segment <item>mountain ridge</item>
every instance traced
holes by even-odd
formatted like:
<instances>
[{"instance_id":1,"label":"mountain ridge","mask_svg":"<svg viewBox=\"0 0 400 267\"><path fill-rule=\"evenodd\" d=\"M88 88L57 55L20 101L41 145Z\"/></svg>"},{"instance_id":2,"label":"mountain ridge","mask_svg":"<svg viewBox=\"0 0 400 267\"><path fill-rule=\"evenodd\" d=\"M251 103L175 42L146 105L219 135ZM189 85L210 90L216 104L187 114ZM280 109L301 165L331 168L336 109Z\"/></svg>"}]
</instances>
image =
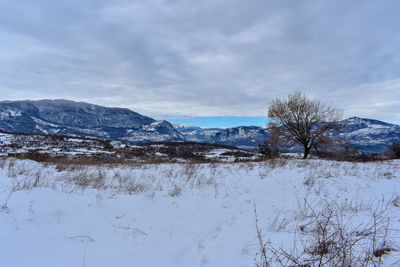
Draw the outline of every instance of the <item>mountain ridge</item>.
<instances>
[{"instance_id":1,"label":"mountain ridge","mask_svg":"<svg viewBox=\"0 0 400 267\"><path fill-rule=\"evenodd\" d=\"M190 141L235 146L248 149L257 149L258 145L269 139L269 133L265 127L257 126L242 126L227 128L207 128L160 121L140 114L127 108L105 107L93 104L62 99L45 99L39 100L0 101L0 129L9 132L17 132L31 134L53 134L90 137L135 143L167 141ZM400 143L400 126L393 124L373 119L356 117L352 117L341 121L343 127L339 130L329 134L335 138L342 140L354 146L364 153L384 152L392 143Z\"/></svg>"},{"instance_id":2,"label":"mountain ridge","mask_svg":"<svg viewBox=\"0 0 400 267\"><path fill-rule=\"evenodd\" d=\"M342 139L349 143L363 152L370 153L385 151L392 143L400 143L400 126L373 119L354 117L340 121L343 127L339 130L329 134L335 138ZM244 148L256 149L260 144L269 139L269 134L266 127L256 126L241 126L223 129L213 128L202 128L194 126L190 128L177 127L177 130L183 133L188 141L209 142L237 146Z\"/></svg>"},{"instance_id":3,"label":"mountain ridge","mask_svg":"<svg viewBox=\"0 0 400 267\"><path fill-rule=\"evenodd\" d=\"M151 118L125 108L113 108L105 107L84 102L78 102L62 99L52 100L46 99L42 100L0 101L0 129L12 132L18 132L32 134L59 134L84 136L109 139L121 141L138 142L161 141L181 141L185 140L184 136L173 128L173 127L168 121L157 121Z\"/></svg>"}]
</instances>

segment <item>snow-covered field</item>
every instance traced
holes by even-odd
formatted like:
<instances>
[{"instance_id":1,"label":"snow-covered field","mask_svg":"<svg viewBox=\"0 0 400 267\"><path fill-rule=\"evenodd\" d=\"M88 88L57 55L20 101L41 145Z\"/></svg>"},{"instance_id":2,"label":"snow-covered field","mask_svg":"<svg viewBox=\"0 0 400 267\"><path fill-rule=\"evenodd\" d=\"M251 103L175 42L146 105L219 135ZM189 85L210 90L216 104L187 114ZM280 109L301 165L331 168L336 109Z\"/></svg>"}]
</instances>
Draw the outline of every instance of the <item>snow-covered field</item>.
<instances>
[{"instance_id":1,"label":"snow-covered field","mask_svg":"<svg viewBox=\"0 0 400 267\"><path fill-rule=\"evenodd\" d=\"M263 162L204 164L164 164L97 166L80 166L38 163L33 161L5 158L0 160L0 266L217 266L253 266L260 263L262 259L260 240L266 245L266 255L271 258L281 248L288 251L296 244L298 251L304 250L316 235L312 230L315 219L326 218L324 211L332 211L335 219L339 218L349 233L358 233L372 225L375 230L373 249L389 248L393 251L382 257L384 266L399 266L400 230L400 161L393 161L366 163L352 163L316 160L284 159ZM371 245L366 237L355 245L355 251L367 251ZM255 217L259 228L260 239L257 235Z\"/></svg>"}]
</instances>

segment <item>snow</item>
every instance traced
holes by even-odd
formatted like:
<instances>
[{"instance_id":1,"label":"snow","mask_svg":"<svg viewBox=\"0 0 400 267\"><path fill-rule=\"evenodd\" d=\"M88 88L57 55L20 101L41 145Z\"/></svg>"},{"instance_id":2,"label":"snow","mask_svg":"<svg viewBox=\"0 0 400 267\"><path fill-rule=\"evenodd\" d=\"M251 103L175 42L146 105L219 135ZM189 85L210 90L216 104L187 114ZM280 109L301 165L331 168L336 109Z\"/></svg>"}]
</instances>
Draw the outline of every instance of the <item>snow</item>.
<instances>
[{"instance_id":1,"label":"snow","mask_svg":"<svg viewBox=\"0 0 400 267\"><path fill-rule=\"evenodd\" d=\"M32 117L30 118L40 125L48 126L56 128L60 126L49 122L44 121L38 118Z\"/></svg>"},{"instance_id":2,"label":"snow","mask_svg":"<svg viewBox=\"0 0 400 267\"><path fill-rule=\"evenodd\" d=\"M391 161L371 163L350 163L315 160L284 159L262 162L211 164L164 164L97 166L69 166L42 164L30 160L0 159L0 207L5 206L0 213L0 237L2 241L0 247L1 265L8 266L253 266L259 248L256 236L254 208L256 203L258 220L265 240L269 240L274 244L288 246L293 243L295 229L302 223L302 219L293 219L279 229L273 224L276 217L298 218L290 216L299 212L299 202L306 198L316 207L324 201L347 208L345 212L361 222L369 219L377 204L387 205L392 229L400 229L400 208L393 204L393 199L400 196L400 161ZM400 258L399 252L393 252L384 258L385 265L389 266ZM91 185L85 188L76 185L77 179L91 177ZM125 189L128 184L141 186L141 190ZM398 234L394 234L393 246L399 248ZM354 212L354 206L361 210ZM10 194L12 188L17 190Z\"/></svg>"},{"instance_id":3,"label":"snow","mask_svg":"<svg viewBox=\"0 0 400 267\"><path fill-rule=\"evenodd\" d=\"M170 122L173 127L176 128L192 128L193 126L188 125L176 122Z\"/></svg>"},{"instance_id":4,"label":"snow","mask_svg":"<svg viewBox=\"0 0 400 267\"><path fill-rule=\"evenodd\" d=\"M8 145L12 142L13 138L14 137L10 134L2 133L0 133L0 144L4 145Z\"/></svg>"},{"instance_id":5,"label":"snow","mask_svg":"<svg viewBox=\"0 0 400 267\"><path fill-rule=\"evenodd\" d=\"M3 119L8 119L10 117L19 117L23 114L19 111L11 110L5 110L1 112L0 113L0 118Z\"/></svg>"},{"instance_id":6,"label":"snow","mask_svg":"<svg viewBox=\"0 0 400 267\"><path fill-rule=\"evenodd\" d=\"M84 142L84 139L72 138L70 138L66 139L70 142L80 143Z\"/></svg>"},{"instance_id":7,"label":"snow","mask_svg":"<svg viewBox=\"0 0 400 267\"><path fill-rule=\"evenodd\" d=\"M378 135L383 133L383 131L384 127L370 127L366 128L363 128L355 131L347 135L351 136L349 137L355 136L357 137L362 136L365 138L370 137L367 135Z\"/></svg>"},{"instance_id":8,"label":"snow","mask_svg":"<svg viewBox=\"0 0 400 267\"><path fill-rule=\"evenodd\" d=\"M39 125L35 125L35 129L39 130L40 131L45 134L46 134L50 133L45 129Z\"/></svg>"}]
</instances>

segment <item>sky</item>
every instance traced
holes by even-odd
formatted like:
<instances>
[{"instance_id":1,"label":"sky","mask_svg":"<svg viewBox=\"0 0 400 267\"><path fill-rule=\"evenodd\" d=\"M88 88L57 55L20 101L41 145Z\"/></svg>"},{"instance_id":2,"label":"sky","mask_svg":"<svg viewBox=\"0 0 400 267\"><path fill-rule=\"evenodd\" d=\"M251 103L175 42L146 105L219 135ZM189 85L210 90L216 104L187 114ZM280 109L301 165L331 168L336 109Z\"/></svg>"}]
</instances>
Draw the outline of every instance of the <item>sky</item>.
<instances>
[{"instance_id":1,"label":"sky","mask_svg":"<svg viewBox=\"0 0 400 267\"><path fill-rule=\"evenodd\" d=\"M255 117L262 119L271 100L278 97L285 97L294 91L300 91L344 111L344 117L356 116L394 122L400 121L400 8L400 0L372 0L336 1L324 0L292 1L280 0L152 0L140 1L118 0L0 0L0 100L45 99L66 99L113 107L124 107L154 118L185 122L189 119L220 118L233 118L234 123L248 117L244 124L252 125Z\"/></svg>"}]
</instances>

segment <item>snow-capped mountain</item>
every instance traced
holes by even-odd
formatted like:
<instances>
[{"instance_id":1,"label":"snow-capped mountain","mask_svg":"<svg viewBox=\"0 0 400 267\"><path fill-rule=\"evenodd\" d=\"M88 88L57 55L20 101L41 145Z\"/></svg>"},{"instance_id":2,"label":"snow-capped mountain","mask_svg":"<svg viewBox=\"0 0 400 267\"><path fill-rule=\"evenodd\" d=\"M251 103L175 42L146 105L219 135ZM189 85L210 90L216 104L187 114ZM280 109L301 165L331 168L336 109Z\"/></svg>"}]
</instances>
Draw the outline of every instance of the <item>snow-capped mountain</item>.
<instances>
[{"instance_id":1,"label":"snow-capped mountain","mask_svg":"<svg viewBox=\"0 0 400 267\"><path fill-rule=\"evenodd\" d=\"M221 144L226 145L238 146L244 148L257 148L259 144L261 144L268 139L269 134L264 127L252 126L242 126L231 128L204 128L192 126L176 125L176 129L182 133L188 141L204 142L211 143Z\"/></svg>"},{"instance_id":2,"label":"snow-capped mountain","mask_svg":"<svg viewBox=\"0 0 400 267\"><path fill-rule=\"evenodd\" d=\"M182 133L185 137L187 141L200 142L212 142L211 138L217 133L223 129L219 128L204 128L200 127L192 126L176 123L172 123L172 124L175 128L177 130Z\"/></svg>"},{"instance_id":3,"label":"snow-capped mountain","mask_svg":"<svg viewBox=\"0 0 400 267\"><path fill-rule=\"evenodd\" d=\"M17 132L31 134L49 134L82 136L138 143L160 141L192 141L236 146L255 149L270 137L265 127L253 126L243 126L231 128L203 128L178 124L174 124L175 128L169 121L157 121L128 109L104 107L87 103L64 100L48 100L28 101L0 101L0 129L9 132ZM400 126L376 120L354 117L342 121L342 128L338 131L330 133L332 136L343 142L347 142L365 152L383 152L394 143L400 143Z\"/></svg>"},{"instance_id":4,"label":"snow-capped mountain","mask_svg":"<svg viewBox=\"0 0 400 267\"><path fill-rule=\"evenodd\" d=\"M342 128L338 131L332 132L331 135L342 142L346 142L356 147L363 152L384 152L388 147L394 143L400 143L400 126L376 120L353 117L342 121ZM269 134L265 127L253 126L244 126L224 129L192 127L185 126L176 128L184 134L187 140L201 142L206 142L251 148L255 148L269 138Z\"/></svg>"},{"instance_id":5,"label":"snow-capped mountain","mask_svg":"<svg viewBox=\"0 0 400 267\"><path fill-rule=\"evenodd\" d=\"M388 147L394 143L400 143L400 126L383 122L376 120L364 118L353 117L342 121L342 127L337 133L333 133L333 136L339 137L342 140L344 140L364 152L381 152L385 151Z\"/></svg>"},{"instance_id":6,"label":"snow-capped mountain","mask_svg":"<svg viewBox=\"0 0 400 267\"><path fill-rule=\"evenodd\" d=\"M18 132L32 134L51 134L85 136L114 140L134 142L163 141L181 141L186 139L180 132L176 131L170 123L166 121L158 121L127 109L121 108L110 108L81 102L77 102L65 100L45 100L33 101L28 100L24 101L4 101L0 102L0 129L9 132Z\"/></svg>"}]
</instances>

